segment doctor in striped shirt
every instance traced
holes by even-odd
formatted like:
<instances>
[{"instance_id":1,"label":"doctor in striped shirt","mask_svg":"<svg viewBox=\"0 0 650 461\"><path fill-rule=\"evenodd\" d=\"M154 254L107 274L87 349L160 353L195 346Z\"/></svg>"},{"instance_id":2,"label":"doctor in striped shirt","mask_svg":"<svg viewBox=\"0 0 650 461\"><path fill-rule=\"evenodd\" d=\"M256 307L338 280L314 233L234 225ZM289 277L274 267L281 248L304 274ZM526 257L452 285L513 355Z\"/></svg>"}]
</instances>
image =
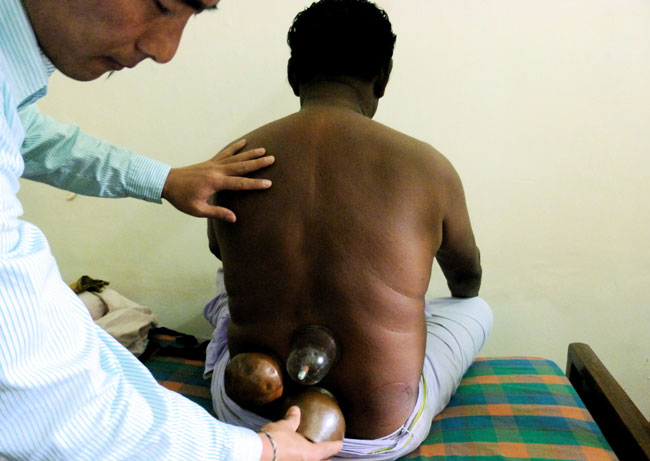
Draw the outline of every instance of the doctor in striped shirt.
<instances>
[{"instance_id":1,"label":"doctor in striped shirt","mask_svg":"<svg viewBox=\"0 0 650 461\"><path fill-rule=\"evenodd\" d=\"M86 308L62 280L45 237L37 227L19 219L23 210L17 197L20 176L83 194L108 197L133 197L160 203L162 197L187 214L233 221L233 212L207 203L215 191L223 189L262 189L271 186L266 180L240 177L274 162L260 150L243 151L245 142L234 144L206 163L175 169L83 134L76 126L62 125L40 113L34 103L45 94L49 77L56 68L74 80L93 80L107 72L132 67L148 57L164 64L173 58L184 26L192 15L216 7L216 0L0 0L0 459L59 460L193 460L326 459L341 449L339 441L313 445L295 432L299 422L299 410L291 409L284 420L267 425L263 434L221 423L194 403L158 385L141 362L93 323Z\"/></svg>"}]
</instances>

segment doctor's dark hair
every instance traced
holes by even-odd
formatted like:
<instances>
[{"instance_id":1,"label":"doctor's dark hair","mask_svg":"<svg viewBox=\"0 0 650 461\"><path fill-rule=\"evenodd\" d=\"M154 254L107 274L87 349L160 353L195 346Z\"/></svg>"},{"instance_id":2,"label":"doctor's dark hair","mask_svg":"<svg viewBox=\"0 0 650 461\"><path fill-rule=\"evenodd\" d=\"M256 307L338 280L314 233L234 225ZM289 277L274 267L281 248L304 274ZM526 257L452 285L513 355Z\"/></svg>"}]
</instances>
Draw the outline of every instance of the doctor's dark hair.
<instances>
[{"instance_id":1,"label":"doctor's dark hair","mask_svg":"<svg viewBox=\"0 0 650 461\"><path fill-rule=\"evenodd\" d=\"M314 3L296 16L288 33L287 41L291 50L291 56L289 62L289 72L294 74L300 84L306 82L317 76L347 76L369 81L376 76L390 63L396 39L387 13L368 0L321 0Z\"/></svg>"}]
</instances>

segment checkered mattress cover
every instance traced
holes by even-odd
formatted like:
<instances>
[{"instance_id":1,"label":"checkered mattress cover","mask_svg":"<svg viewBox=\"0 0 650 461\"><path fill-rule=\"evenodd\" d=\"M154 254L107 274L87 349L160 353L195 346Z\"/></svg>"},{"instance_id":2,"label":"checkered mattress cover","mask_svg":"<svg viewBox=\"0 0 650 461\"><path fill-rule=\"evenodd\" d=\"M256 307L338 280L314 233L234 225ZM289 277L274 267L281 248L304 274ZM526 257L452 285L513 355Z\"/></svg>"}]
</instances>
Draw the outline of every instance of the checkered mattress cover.
<instances>
[{"instance_id":1,"label":"checkered mattress cover","mask_svg":"<svg viewBox=\"0 0 650 461\"><path fill-rule=\"evenodd\" d=\"M419 461L440 460L473 460L477 461L498 460L608 460L617 459L596 424L562 371L554 362L543 358L527 357L499 357L495 358L478 358L465 375L455 395L446 409L434 419L429 435L418 449L402 459ZM144 363L163 386L180 393L203 407L212 414L209 379L202 378L203 363L200 359L166 355L162 351L151 356Z\"/></svg>"}]
</instances>

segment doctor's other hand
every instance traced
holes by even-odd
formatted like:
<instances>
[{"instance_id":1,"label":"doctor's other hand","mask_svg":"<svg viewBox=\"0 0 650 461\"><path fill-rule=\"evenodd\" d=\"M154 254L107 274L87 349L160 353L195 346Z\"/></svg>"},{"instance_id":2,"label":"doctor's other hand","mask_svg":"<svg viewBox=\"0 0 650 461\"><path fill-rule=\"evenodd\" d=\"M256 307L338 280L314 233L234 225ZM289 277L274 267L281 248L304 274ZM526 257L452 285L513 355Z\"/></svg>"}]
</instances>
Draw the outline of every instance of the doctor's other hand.
<instances>
[{"instance_id":1,"label":"doctor's other hand","mask_svg":"<svg viewBox=\"0 0 650 461\"><path fill-rule=\"evenodd\" d=\"M275 452L278 461L317 461L326 460L336 455L342 449L342 441L329 441L317 443L312 443L300 434L296 432L300 423L300 410L297 406L293 406L288 409L284 419L274 422L266 424L262 429L268 432L271 436L276 446ZM274 454L273 447L268 437L263 433L259 433L263 446L261 461L270 461L274 459Z\"/></svg>"},{"instance_id":2,"label":"doctor's other hand","mask_svg":"<svg viewBox=\"0 0 650 461\"><path fill-rule=\"evenodd\" d=\"M240 152L246 144L246 140L240 140L225 148L210 160L194 165L171 169L162 190L162 197L171 203L177 209L192 216L214 218L234 223L236 219L234 212L226 208L212 205L210 201L215 192L222 190L249 190L266 189L271 186L271 181L264 179L255 179L242 176L270 165L276 160L273 156L264 156L265 150L261 148Z\"/></svg>"}]
</instances>

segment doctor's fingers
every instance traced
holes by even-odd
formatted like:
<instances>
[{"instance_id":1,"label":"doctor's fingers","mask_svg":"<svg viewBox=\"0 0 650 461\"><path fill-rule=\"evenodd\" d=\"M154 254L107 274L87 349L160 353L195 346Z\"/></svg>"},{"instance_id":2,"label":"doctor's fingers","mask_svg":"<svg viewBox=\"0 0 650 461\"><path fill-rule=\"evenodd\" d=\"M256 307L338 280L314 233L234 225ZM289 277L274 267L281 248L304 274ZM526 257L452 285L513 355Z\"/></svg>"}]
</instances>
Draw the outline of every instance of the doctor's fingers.
<instances>
[{"instance_id":1,"label":"doctor's fingers","mask_svg":"<svg viewBox=\"0 0 650 461\"><path fill-rule=\"evenodd\" d=\"M202 204L197 204L192 214L197 217L202 217L221 220L222 221L233 223L236 222L236 215L230 210L226 208L218 206L201 203Z\"/></svg>"},{"instance_id":2,"label":"doctor's fingers","mask_svg":"<svg viewBox=\"0 0 650 461\"><path fill-rule=\"evenodd\" d=\"M265 157L249 160L239 161L220 165L216 168L223 174L229 176L241 176L261 169L269 166L275 162L275 156L265 156Z\"/></svg>"},{"instance_id":3,"label":"doctor's fingers","mask_svg":"<svg viewBox=\"0 0 650 461\"><path fill-rule=\"evenodd\" d=\"M245 190L268 189L273 184L269 179L258 179L233 176L222 176L214 186L215 191L224 190Z\"/></svg>"},{"instance_id":4,"label":"doctor's fingers","mask_svg":"<svg viewBox=\"0 0 650 461\"><path fill-rule=\"evenodd\" d=\"M245 146L247 142L244 138L227 146L214 156L212 160L217 160L217 161L226 159L234 155L238 152L242 150Z\"/></svg>"},{"instance_id":5,"label":"doctor's fingers","mask_svg":"<svg viewBox=\"0 0 650 461\"><path fill-rule=\"evenodd\" d=\"M212 161L220 165L225 165L248 160L259 158L264 156L266 152L265 148L257 148L238 153L234 155L220 157L219 155L214 157Z\"/></svg>"}]
</instances>

